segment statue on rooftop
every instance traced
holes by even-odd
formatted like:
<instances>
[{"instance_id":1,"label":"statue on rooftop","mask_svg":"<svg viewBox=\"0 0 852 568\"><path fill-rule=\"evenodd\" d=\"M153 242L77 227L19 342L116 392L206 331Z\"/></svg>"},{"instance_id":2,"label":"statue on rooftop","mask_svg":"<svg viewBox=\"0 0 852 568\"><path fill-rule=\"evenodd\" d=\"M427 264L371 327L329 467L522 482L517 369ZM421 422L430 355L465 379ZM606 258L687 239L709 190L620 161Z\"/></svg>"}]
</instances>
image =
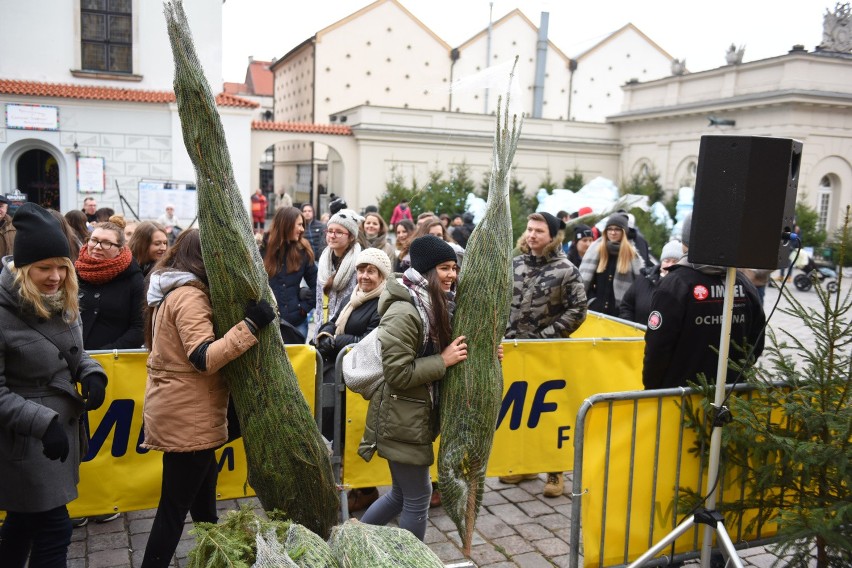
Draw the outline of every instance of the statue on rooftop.
<instances>
[{"instance_id":1,"label":"statue on rooftop","mask_svg":"<svg viewBox=\"0 0 852 568\"><path fill-rule=\"evenodd\" d=\"M823 42L819 45L819 50L847 53L852 51L852 17L849 16L852 11L849 2L843 3L838 2L835 7L834 13L831 13L827 8L824 17Z\"/></svg>"},{"instance_id":2,"label":"statue on rooftop","mask_svg":"<svg viewBox=\"0 0 852 568\"><path fill-rule=\"evenodd\" d=\"M733 42L729 47L726 53L726 63L729 65L737 65L741 64L743 59L745 47L743 44L738 49Z\"/></svg>"}]
</instances>

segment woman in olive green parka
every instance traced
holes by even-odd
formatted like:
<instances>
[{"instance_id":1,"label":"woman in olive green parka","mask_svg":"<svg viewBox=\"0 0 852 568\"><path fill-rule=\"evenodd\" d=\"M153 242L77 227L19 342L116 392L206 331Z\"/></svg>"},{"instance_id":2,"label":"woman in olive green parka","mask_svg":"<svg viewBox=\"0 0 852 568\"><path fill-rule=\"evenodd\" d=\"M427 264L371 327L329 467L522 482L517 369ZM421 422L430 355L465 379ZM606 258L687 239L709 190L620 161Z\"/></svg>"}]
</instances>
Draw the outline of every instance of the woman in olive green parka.
<instances>
[{"instance_id":1,"label":"woman in olive green parka","mask_svg":"<svg viewBox=\"0 0 852 568\"><path fill-rule=\"evenodd\" d=\"M438 434L438 388L447 368L467 358L467 347L462 336L452 339L450 322L454 305L453 298L458 269L455 251L442 239L429 235L415 239L410 248L411 266L403 275L390 278L379 302L380 323L378 333L382 351L384 382L371 398L367 414L364 436L358 453L368 462L375 453L388 460L392 478L392 489L370 506L361 519L363 523L385 525L399 514L399 526L410 531L422 540L425 534L428 509L432 490L428 467L434 462L432 443Z\"/></svg>"}]
</instances>

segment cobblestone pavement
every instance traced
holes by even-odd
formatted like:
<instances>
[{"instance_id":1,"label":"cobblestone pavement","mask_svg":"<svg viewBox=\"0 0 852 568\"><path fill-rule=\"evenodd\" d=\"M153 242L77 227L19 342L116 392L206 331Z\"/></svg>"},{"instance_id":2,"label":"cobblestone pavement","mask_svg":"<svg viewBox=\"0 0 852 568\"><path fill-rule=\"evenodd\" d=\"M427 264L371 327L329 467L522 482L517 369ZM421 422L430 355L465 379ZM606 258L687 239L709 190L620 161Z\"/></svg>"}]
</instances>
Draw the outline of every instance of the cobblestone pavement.
<instances>
[{"instance_id":1,"label":"cobblestone pavement","mask_svg":"<svg viewBox=\"0 0 852 568\"><path fill-rule=\"evenodd\" d=\"M544 498L541 494L544 484L544 476L515 485L506 485L493 478L487 480L482 510L476 525L476 533L470 560L479 568L492 568L569 566L569 536L571 524L571 472L567 476L564 495L554 498ZM144 510L124 514L117 520L103 524L91 523L74 531L68 564L70 568L139 567L155 512ZM431 509L425 541L448 566L464 561L455 527L441 507ZM769 325L775 330L784 330L813 343L800 319L781 313L780 308L789 304L783 298ZM744 565L750 567L769 567L777 558L761 546L739 552ZM185 566L188 552L194 543L189 522L185 527L173 566ZM791 287L793 295L807 307L816 308L818 304L815 291L801 292ZM245 503L257 506L256 499L220 501L221 513ZM768 288L764 305L768 311L778 297L778 289ZM851 278L844 280L842 293L846 293L850 286Z\"/></svg>"}]
</instances>

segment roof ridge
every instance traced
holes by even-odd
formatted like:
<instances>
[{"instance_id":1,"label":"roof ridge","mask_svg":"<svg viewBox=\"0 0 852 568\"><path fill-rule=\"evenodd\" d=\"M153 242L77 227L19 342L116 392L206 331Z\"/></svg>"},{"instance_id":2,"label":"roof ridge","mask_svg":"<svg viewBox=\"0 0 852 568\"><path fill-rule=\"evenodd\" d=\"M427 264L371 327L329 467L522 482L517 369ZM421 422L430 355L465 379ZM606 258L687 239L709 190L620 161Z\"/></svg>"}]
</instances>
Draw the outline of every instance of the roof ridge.
<instances>
[{"instance_id":1,"label":"roof ridge","mask_svg":"<svg viewBox=\"0 0 852 568\"><path fill-rule=\"evenodd\" d=\"M87 100L104 100L161 104L175 103L176 98L174 91L166 91L138 89L98 85L85 85L65 83L55 83L15 79L6 79L0 78L0 94L80 99ZM222 92L216 96L216 103L220 106L230 106L248 108L257 108L259 104L244 98Z\"/></svg>"}]
</instances>

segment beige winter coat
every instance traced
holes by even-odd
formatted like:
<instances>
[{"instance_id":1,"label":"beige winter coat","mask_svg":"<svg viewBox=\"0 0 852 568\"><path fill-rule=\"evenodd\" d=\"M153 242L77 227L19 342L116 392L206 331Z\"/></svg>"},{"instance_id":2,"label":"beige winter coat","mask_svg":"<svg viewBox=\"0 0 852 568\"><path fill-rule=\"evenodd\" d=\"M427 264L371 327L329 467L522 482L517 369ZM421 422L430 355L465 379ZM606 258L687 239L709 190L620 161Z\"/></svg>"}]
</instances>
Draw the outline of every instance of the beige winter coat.
<instances>
[{"instance_id":1,"label":"beige winter coat","mask_svg":"<svg viewBox=\"0 0 852 568\"><path fill-rule=\"evenodd\" d=\"M155 310L153 321L154 329L151 352L147 361L148 376L144 404L144 447L168 452L187 452L219 447L227 441L227 411L229 392L226 382L218 371L227 363L235 359L257 343L257 339L242 321L229 330L221 339L215 340L211 305L206 291L192 282L173 289ZM203 342L212 342L206 352L206 370L201 372L190 363L189 357Z\"/></svg>"}]
</instances>

